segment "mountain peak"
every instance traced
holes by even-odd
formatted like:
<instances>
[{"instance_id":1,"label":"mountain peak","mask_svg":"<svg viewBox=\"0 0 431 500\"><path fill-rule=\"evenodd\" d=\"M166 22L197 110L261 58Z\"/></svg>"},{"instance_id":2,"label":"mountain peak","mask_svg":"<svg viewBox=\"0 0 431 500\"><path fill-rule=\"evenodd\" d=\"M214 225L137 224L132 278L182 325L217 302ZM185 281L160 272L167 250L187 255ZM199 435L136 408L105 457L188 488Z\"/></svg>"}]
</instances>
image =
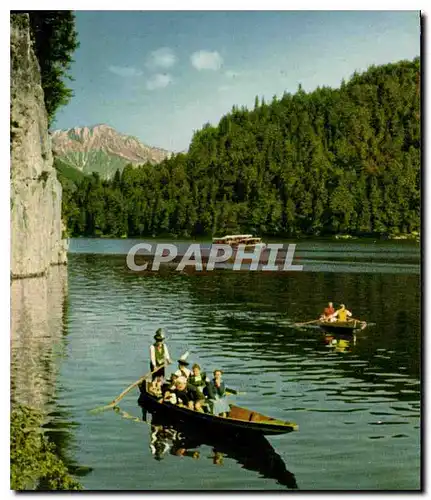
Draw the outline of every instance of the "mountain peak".
<instances>
[{"instance_id":1,"label":"mountain peak","mask_svg":"<svg viewBox=\"0 0 431 500\"><path fill-rule=\"evenodd\" d=\"M55 155L65 163L78 169L85 173L97 172L103 177L108 178L112 177L117 169L122 170L126 164L137 165L147 163L157 164L172 154L162 149L149 146L142 143L135 137L120 133L112 127L106 124L97 124L92 126L75 127L64 130L56 130L52 132L52 144Z\"/></svg>"}]
</instances>

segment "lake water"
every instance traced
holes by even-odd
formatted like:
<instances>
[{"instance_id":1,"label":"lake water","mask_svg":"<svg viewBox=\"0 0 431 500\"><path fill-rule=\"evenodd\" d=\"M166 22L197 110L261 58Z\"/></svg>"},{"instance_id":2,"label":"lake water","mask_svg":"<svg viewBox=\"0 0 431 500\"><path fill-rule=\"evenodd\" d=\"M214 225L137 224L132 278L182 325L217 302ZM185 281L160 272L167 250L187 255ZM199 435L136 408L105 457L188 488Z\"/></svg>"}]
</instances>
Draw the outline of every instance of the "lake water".
<instances>
[{"instance_id":1,"label":"lake water","mask_svg":"<svg viewBox=\"0 0 431 500\"><path fill-rule=\"evenodd\" d=\"M49 381L55 373L55 388L49 393L52 436L67 459L92 470L79 478L88 490L285 490L289 488L303 490L410 490L420 488L421 426L421 332L420 245L408 242L342 242L314 241L298 242L295 261L304 265L303 272L240 272L226 271L179 273L168 267L157 272L135 273L127 269L124 255L136 240L71 240L68 271L68 294L61 310L63 337L52 335L53 347L49 349ZM133 391L120 404L121 412L88 413L93 408L107 403L148 370L148 348L158 327L164 327L173 360L190 350L190 361L199 363L208 372L222 367L227 385L247 393L232 398L237 404L299 425L299 431L243 445L195 442L191 452L179 457L173 449L151 450L151 417L144 421ZM355 317L368 321L368 327L351 339L327 338L317 327L297 327L293 324L315 318L329 300L345 303ZM24 318L19 324L20 332L12 352L23 353L23 334L30 323ZM31 357L15 356L12 362L21 374L31 364ZM57 322L50 327L59 330Z\"/></svg>"}]
</instances>

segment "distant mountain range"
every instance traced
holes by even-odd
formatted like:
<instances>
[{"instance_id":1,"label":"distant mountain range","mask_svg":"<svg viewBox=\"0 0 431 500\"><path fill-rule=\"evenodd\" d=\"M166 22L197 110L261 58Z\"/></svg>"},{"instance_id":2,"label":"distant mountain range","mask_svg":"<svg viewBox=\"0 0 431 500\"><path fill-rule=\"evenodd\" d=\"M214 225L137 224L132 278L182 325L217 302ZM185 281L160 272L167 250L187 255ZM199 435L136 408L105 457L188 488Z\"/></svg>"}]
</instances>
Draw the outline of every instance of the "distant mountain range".
<instances>
[{"instance_id":1,"label":"distant mountain range","mask_svg":"<svg viewBox=\"0 0 431 500\"><path fill-rule=\"evenodd\" d=\"M51 133L53 154L64 164L75 168L85 174L97 172L105 179L112 178L117 170L122 170L128 164L138 165L148 162L155 164L159 163L166 158L170 157L172 153L162 149L149 146L140 142L137 138L120 133L110 126L102 124L91 127L77 127L65 130L56 130Z\"/></svg>"}]
</instances>

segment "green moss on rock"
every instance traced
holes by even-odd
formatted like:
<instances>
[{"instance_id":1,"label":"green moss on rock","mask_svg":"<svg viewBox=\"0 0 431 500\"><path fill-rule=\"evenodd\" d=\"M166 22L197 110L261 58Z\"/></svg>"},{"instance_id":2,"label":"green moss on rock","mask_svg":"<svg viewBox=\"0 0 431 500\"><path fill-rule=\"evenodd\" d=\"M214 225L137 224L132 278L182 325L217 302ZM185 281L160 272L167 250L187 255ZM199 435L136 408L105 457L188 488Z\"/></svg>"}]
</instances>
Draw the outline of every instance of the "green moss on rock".
<instances>
[{"instance_id":1,"label":"green moss on rock","mask_svg":"<svg viewBox=\"0 0 431 500\"><path fill-rule=\"evenodd\" d=\"M41 413L26 406L18 405L12 408L11 417L11 465L10 474L12 490L36 490L40 491L51 490L81 490L82 486L74 479L61 459L57 456L54 444L50 442L41 427L43 417Z\"/></svg>"}]
</instances>

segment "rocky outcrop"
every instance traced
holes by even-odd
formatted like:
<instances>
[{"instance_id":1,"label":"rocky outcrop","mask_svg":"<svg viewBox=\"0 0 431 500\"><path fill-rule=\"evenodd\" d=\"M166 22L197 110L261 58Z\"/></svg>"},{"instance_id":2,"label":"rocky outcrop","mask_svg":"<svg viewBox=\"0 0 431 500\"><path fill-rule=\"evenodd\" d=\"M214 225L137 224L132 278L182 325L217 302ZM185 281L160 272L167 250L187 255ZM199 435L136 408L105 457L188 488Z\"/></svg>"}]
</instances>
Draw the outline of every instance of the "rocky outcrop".
<instances>
[{"instance_id":1,"label":"rocky outcrop","mask_svg":"<svg viewBox=\"0 0 431 500\"><path fill-rule=\"evenodd\" d=\"M38 62L33 50L30 36L28 14L13 14L11 18L11 168L10 176L11 186L11 278L38 276L46 274L52 264L65 264L67 260L67 243L62 238L61 203L62 197L62 190L54 169L50 139L48 133L48 124Z\"/></svg>"},{"instance_id":2,"label":"rocky outcrop","mask_svg":"<svg viewBox=\"0 0 431 500\"><path fill-rule=\"evenodd\" d=\"M53 152L63 162L85 173L97 172L104 178L112 178L117 170L122 171L126 164L137 165L147 163L156 164L171 156L171 153L165 150L143 144L135 137L126 135L105 124L101 124L90 127L77 127L65 130L57 130L52 133Z\"/></svg>"}]
</instances>

